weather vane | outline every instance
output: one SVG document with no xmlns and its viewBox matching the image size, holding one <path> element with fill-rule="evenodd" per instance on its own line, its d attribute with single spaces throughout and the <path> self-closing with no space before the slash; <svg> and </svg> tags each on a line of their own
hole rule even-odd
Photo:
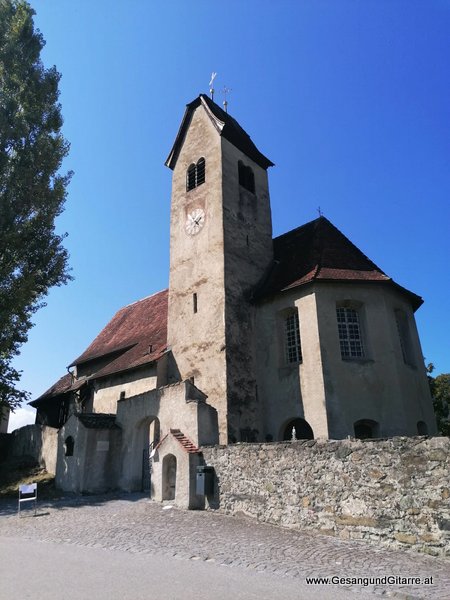
<svg viewBox="0 0 450 600">
<path fill-rule="evenodd" d="M 323 216 L 323 213 L 320 206 L 316 209 L 320 217 Z"/>
<path fill-rule="evenodd" d="M 216 78 L 217 74 L 216 72 L 212 72 L 211 77 L 209 84 L 211 99 L 214 100 L 214 79 Z"/>
<path fill-rule="evenodd" d="M 227 94 L 229 94 L 232 90 L 231 88 L 227 88 L 225 85 L 221 91 L 221 95 L 222 93 L 224 97 L 223 104 L 225 112 L 227 112 L 228 101 L 227 100 Z"/>
</svg>

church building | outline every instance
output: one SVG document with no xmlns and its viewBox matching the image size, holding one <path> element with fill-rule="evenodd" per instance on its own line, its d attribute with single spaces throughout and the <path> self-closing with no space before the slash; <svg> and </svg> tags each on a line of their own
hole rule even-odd
<svg viewBox="0 0 450 600">
<path fill-rule="evenodd" d="M 149 485 L 148 474 L 152 470 L 152 494 L 157 500 L 172 499 L 189 508 L 200 507 L 202 500 L 195 492 L 195 468 L 202 464 L 201 445 L 322 438 L 331 439 L 426 435 L 437 432 L 414 314 L 423 300 L 391 279 L 326 218 L 322 216 L 273 239 L 267 169 L 274 164 L 262 154 L 236 120 L 203 94 L 188 105 L 166 164 L 172 171 L 169 288 L 122 308 L 79 357 L 71 362 L 68 373 L 31 404 L 37 408 L 36 422 L 60 429 L 56 483 L 65 490 L 93 492 L 114 488 L 137 491 Z"/>
</svg>

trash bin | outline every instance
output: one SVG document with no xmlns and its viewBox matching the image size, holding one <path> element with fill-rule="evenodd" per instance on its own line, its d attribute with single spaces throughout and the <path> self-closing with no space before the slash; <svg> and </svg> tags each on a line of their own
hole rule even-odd
<svg viewBox="0 0 450 600">
<path fill-rule="evenodd" d="M 202 465 L 197 467 L 196 472 L 196 494 L 200 496 L 208 496 L 213 494 L 214 488 L 214 467 L 210 466 Z"/>
</svg>

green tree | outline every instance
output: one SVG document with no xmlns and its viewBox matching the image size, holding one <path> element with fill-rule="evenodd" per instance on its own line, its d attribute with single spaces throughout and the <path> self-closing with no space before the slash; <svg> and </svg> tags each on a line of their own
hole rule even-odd
<svg viewBox="0 0 450 600">
<path fill-rule="evenodd" d="M 34 11 L 25 0 L 0 0 L 0 406 L 16 407 L 29 395 L 17 388 L 20 376 L 11 363 L 28 336 L 33 314 L 42 306 L 50 288 L 66 283 L 70 278 L 68 271 L 68 254 L 62 243 L 64 236 L 55 234 L 55 219 L 62 212 L 71 173 L 59 174 L 63 159 L 68 153 L 69 145 L 61 134 L 62 120 L 58 87 L 60 76 L 55 67 L 45 69 L 39 56 L 45 43 L 40 32 L 34 29 L 33 17 Z"/>
<path fill-rule="evenodd" d="M 431 374 L 434 370 L 434 366 L 431 362 L 427 367 L 429 385 L 433 401 L 434 410 L 436 417 L 438 431 L 441 435 L 450 436 L 450 373 L 441 374 L 433 378 Z"/>
</svg>

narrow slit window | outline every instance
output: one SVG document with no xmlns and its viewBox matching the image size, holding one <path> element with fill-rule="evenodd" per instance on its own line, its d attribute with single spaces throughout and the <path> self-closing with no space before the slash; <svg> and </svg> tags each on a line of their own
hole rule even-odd
<svg viewBox="0 0 450 600">
<path fill-rule="evenodd" d="M 194 293 L 193 296 L 193 312 L 196 313 L 197 313 L 198 308 L 198 304 L 197 293 Z"/>
</svg>

